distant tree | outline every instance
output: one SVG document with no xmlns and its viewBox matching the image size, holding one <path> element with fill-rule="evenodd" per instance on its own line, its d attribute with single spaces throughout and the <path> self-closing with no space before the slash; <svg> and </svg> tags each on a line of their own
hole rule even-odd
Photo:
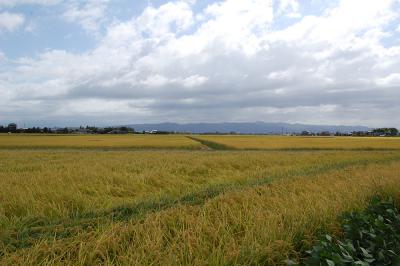
<svg viewBox="0 0 400 266">
<path fill-rule="evenodd" d="M 106 134 L 112 131 L 114 129 L 111 127 L 107 127 L 105 128 L 101 131 L 98 133 L 105 134 Z"/>
<path fill-rule="evenodd" d="M 395 136 L 397 136 L 399 133 L 398 129 L 394 128 L 377 128 L 373 130 L 373 134 L 376 135 Z"/>
<path fill-rule="evenodd" d="M 156 131 L 154 134 L 164 135 L 171 134 L 171 132 L 165 131 Z"/>
</svg>

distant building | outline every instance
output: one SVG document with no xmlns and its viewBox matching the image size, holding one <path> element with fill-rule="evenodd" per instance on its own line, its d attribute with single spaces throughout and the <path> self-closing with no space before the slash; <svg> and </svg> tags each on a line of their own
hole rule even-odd
<svg viewBox="0 0 400 266">
<path fill-rule="evenodd" d="M 93 132 L 92 130 L 83 128 L 78 128 L 80 129 L 76 129 L 74 133 L 79 134 L 92 134 Z"/>
<path fill-rule="evenodd" d="M 17 124 L 13 123 L 10 123 L 8 126 L 8 131 L 11 132 L 16 132 L 17 128 Z"/>
<path fill-rule="evenodd" d="M 68 128 L 57 128 L 53 130 L 56 132 L 54 133 L 61 134 L 68 134 L 69 132 Z"/>
<path fill-rule="evenodd" d="M 302 131 L 301 134 L 301 136 L 312 136 L 313 135 L 312 132 L 308 131 Z"/>
<path fill-rule="evenodd" d="M 331 136 L 331 133 L 328 131 L 322 131 L 322 133 L 321 131 L 319 135 L 322 136 Z"/>
<path fill-rule="evenodd" d="M 111 131 L 106 134 L 127 134 L 130 132 L 118 129 L 115 129 Z"/>
</svg>

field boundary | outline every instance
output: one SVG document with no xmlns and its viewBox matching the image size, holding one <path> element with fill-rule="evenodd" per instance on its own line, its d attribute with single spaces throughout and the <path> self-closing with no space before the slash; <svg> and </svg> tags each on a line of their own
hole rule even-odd
<svg viewBox="0 0 400 266">
<path fill-rule="evenodd" d="M 223 144 L 217 142 L 206 140 L 199 138 L 197 138 L 192 136 L 188 136 L 186 137 L 192 140 L 200 143 L 204 146 L 208 147 L 211 150 L 237 150 L 236 148 Z"/>
</svg>

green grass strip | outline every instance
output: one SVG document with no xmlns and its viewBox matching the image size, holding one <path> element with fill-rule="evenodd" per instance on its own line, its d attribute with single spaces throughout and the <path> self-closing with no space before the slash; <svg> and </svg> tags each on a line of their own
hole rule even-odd
<svg viewBox="0 0 400 266">
<path fill-rule="evenodd" d="M 207 140 L 190 136 L 187 136 L 187 138 L 192 139 L 190 140 L 196 141 L 209 148 L 213 150 L 236 150 L 236 148 L 229 146 L 220 143 Z"/>
</svg>

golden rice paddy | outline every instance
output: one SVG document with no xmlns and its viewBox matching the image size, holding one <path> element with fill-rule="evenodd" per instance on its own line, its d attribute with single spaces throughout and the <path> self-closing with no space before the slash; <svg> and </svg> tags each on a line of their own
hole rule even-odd
<svg viewBox="0 0 400 266">
<path fill-rule="evenodd" d="M 290 145 L 294 138 L 255 136 L 195 136 L 234 147 L 238 150 L 219 151 L 184 136 L 71 136 L 72 140 L 64 136 L 2 135 L 0 141 L 0 265 L 180 265 L 230 264 L 234 265 L 265 264 L 270 265 L 285 264 L 286 258 L 296 258 L 301 250 L 310 246 L 320 232 L 338 232 L 338 218 L 343 212 L 364 207 L 373 195 L 388 195 L 400 203 L 400 151 L 396 150 L 397 140 L 362 138 L 362 145 L 358 138 L 328 139 L 316 149 L 308 149 L 304 143 Z M 279 140 L 280 146 L 274 150 L 256 150 L 240 141 L 240 139 L 273 143 Z M 94 146 L 108 149 L 88 149 L 91 138 L 104 138 L 107 145 Z M 331 142 L 336 139 L 335 148 L 347 143 L 352 149 L 334 149 Z M 16 138 L 34 140 L 18 147 Z M 136 147 L 126 138 L 144 137 L 142 142 L 134 140 Z M 290 144 L 284 144 L 285 138 Z"/>
<path fill-rule="evenodd" d="M 112 148 L 117 149 L 142 148 L 146 148 L 189 149 L 196 149 L 200 147 L 200 144 L 182 135 L 135 135 L 131 134 L 121 135 L 68 135 L 36 135 L 32 134 L 28 135 L 16 134 L 10 135 L 4 134 L 0 134 L 0 148 Z"/>
</svg>

